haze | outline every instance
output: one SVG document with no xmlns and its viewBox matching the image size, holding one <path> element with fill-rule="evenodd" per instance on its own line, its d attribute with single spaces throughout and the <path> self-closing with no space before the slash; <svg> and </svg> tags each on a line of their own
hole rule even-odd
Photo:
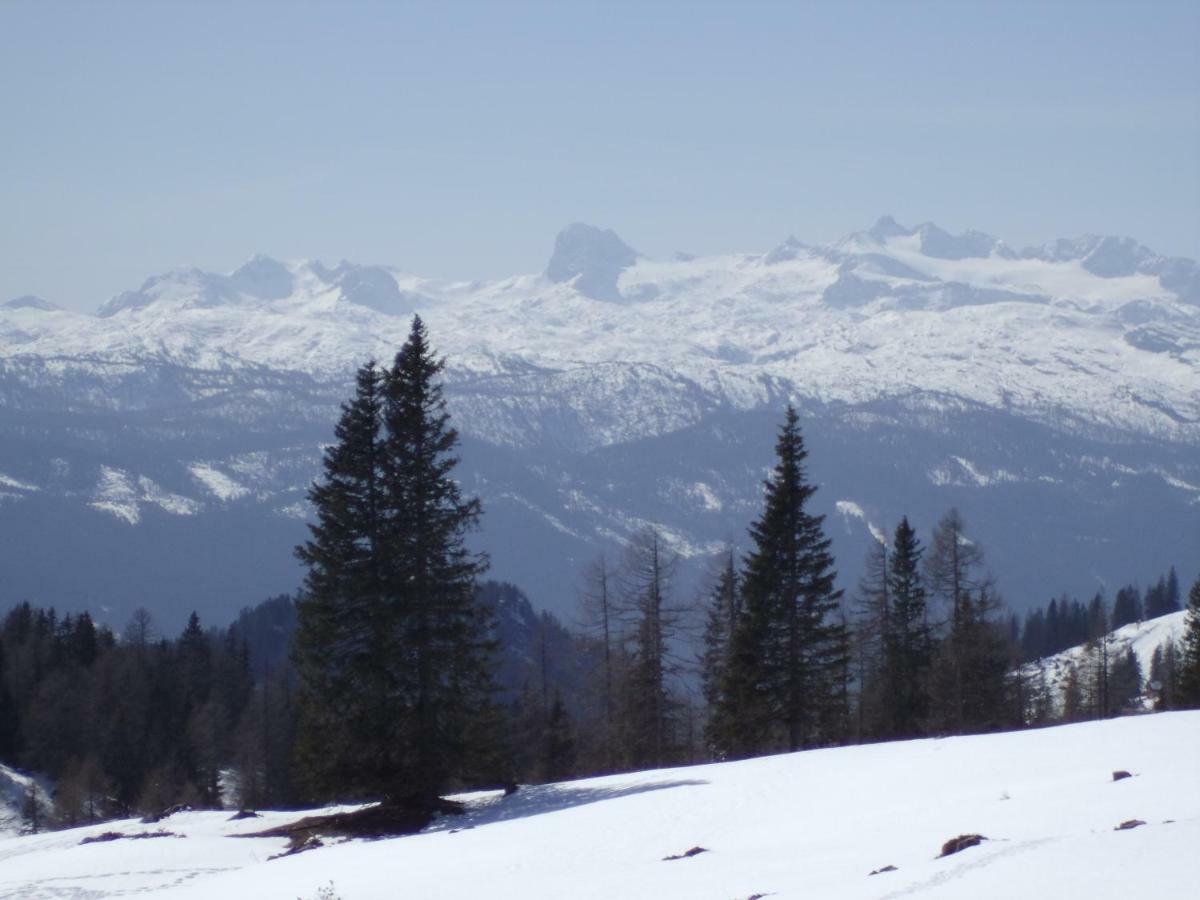
<svg viewBox="0 0 1200 900">
<path fill-rule="evenodd" d="M 9 2 L 0 6 L 0 301 L 26 292 L 89 311 L 152 273 L 183 264 L 228 271 L 253 254 L 389 263 L 427 275 L 481 279 L 543 268 L 556 230 L 576 219 L 616 228 L 630 244 L 649 255 L 766 249 L 790 234 L 816 242 L 868 225 L 880 214 L 988 231 L 1017 246 L 1085 232 L 1131 234 L 1163 254 L 1200 256 L 1200 8 L 1191 3 L 811 3 L 197 4 Z"/>
</svg>

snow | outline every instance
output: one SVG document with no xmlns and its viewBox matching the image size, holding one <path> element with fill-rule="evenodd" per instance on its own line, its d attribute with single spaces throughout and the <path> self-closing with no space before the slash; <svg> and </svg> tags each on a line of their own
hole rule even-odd
<svg viewBox="0 0 1200 900">
<path fill-rule="evenodd" d="M 1143 681 L 1149 681 L 1152 656 L 1156 649 L 1171 642 L 1180 643 L 1185 633 L 1187 609 L 1159 617 L 1127 624 L 1109 633 L 1109 659 L 1115 659 L 1129 649 L 1133 650 L 1139 664 Z M 1071 667 L 1083 663 L 1088 652 L 1086 645 L 1079 645 L 1065 650 L 1023 667 L 1023 671 L 1031 677 L 1037 677 L 1040 669 L 1045 671 L 1046 681 L 1055 704 L 1061 705 L 1067 675 Z"/>
<path fill-rule="evenodd" d="M 96 510 L 108 513 L 130 525 L 137 525 L 141 518 L 143 505 L 154 505 L 171 514 L 183 516 L 194 515 L 202 509 L 201 504 L 189 498 L 168 491 L 146 476 L 134 476 L 126 471 L 102 465 L 89 505 Z"/>
<path fill-rule="evenodd" d="M 194 478 L 207 490 L 219 500 L 224 501 L 236 500 L 248 494 L 249 490 L 221 471 L 206 463 L 197 462 L 189 465 L 189 470 Z"/>
<path fill-rule="evenodd" d="M 36 791 L 40 808 L 51 809 L 51 801 L 45 787 L 38 779 L 0 764 L 0 839 L 19 833 L 22 826 L 22 811 L 28 801 L 28 793 L 31 787 Z M 0 849 L 0 861 L 5 856 Z"/>
<path fill-rule="evenodd" d="M 888 542 L 886 534 L 878 527 L 868 519 L 865 512 L 859 504 L 850 500 L 838 500 L 835 505 L 836 510 L 846 519 L 858 519 L 864 523 L 874 540 L 878 543 L 887 546 Z"/>
<path fill-rule="evenodd" d="M 35 492 L 41 489 L 37 486 L 4 474 L 0 471 L 0 488 L 10 489 L 27 492 Z"/>
<path fill-rule="evenodd" d="M 615 288 L 588 292 L 536 275 L 469 283 L 426 280 L 392 269 L 256 259 L 249 265 L 270 282 L 184 269 L 158 276 L 112 302 L 105 317 L 0 308 L 0 360 L 38 360 L 62 374 L 158 359 L 201 368 L 298 370 L 321 378 L 342 377 L 370 355 L 387 360 L 407 335 L 410 309 L 423 315 L 456 380 L 510 379 L 522 404 L 547 392 L 624 400 L 620 414 L 599 417 L 584 403 L 573 403 L 597 445 L 677 429 L 695 421 L 701 406 L 749 408 L 768 401 L 771 383 L 799 398 L 851 404 L 924 393 L 1010 410 L 1061 428 L 1066 418 L 1191 444 L 1200 437 L 1200 306 L 1145 272 L 1102 278 L 1078 259 L 999 252 L 953 260 L 929 255 L 926 238 L 933 233 L 965 247 L 989 242 L 980 235 L 948 236 L 929 225 L 906 231 L 898 226 L 814 248 L 793 242 L 782 255 L 730 254 L 670 262 L 623 257 Z M 1170 338 L 1160 347 L 1135 339 L 1146 326 Z M 601 254 L 596 277 L 610 278 L 613 260 Z M 514 444 L 521 434 L 478 435 Z M 1137 306 L 1136 322 L 1127 321 L 1130 304 Z"/>
<path fill-rule="evenodd" d="M 994 898 L 1062 896 L 1123 900 L 1130 896 L 1191 897 L 1192 852 L 1200 835 L 1200 712 L 1177 712 L 994 735 L 935 739 L 814 751 L 738 762 L 644 772 L 526 788 L 506 800 L 495 794 L 470 795 L 468 815 L 444 819 L 420 835 L 372 842 L 350 841 L 272 861 L 283 840 L 229 838 L 294 819 L 296 812 L 231 823 L 228 813 L 182 813 L 151 826 L 132 821 L 0 841 L 0 898 L 117 897 L 135 893 L 164 898 L 312 898 L 331 881 L 342 900 L 383 900 L 400 896 L 436 900 L 464 900 L 550 897 L 727 900 L 760 894 L 776 898 Z M 114 829 L 131 835 L 160 828 L 181 836 L 80 846 L 81 837 Z M 943 841 L 963 833 L 982 833 L 988 841 L 946 858 L 937 858 Z M 691 858 L 663 861 L 694 846 L 707 850 Z M 1113 830 L 1131 818 L 1147 823 L 1133 830 Z M 1129 770 L 1135 777 L 1112 782 L 1115 769 Z M 891 864 L 897 871 L 867 874 Z"/>
</svg>

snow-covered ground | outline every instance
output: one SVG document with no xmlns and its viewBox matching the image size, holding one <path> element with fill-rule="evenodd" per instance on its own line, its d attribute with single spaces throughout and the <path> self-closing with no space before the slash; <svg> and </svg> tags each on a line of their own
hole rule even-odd
<svg viewBox="0 0 1200 900">
<path fill-rule="evenodd" d="M 1149 682 L 1152 658 L 1155 650 L 1170 643 L 1179 644 L 1184 634 L 1187 609 L 1163 616 L 1128 624 L 1109 633 L 1109 657 L 1114 660 L 1131 648 L 1138 661 L 1143 681 Z M 1084 663 L 1089 652 L 1086 644 L 1064 650 L 1024 667 L 1025 673 L 1034 678 L 1039 677 L 1039 668 L 1044 672 L 1047 685 L 1056 704 L 1061 704 L 1063 691 L 1070 669 Z M 1145 701 L 1151 701 L 1148 693 Z"/>
<path fill-rule="evenodd" d="M 831 749 L 730 763 L 629 774 L 524 789 L 510 798 L 474 795 L 467 816 L 445 820 L 420 835 L 372 842 L 352 841 L 274 860 L 284 841 L 230 837 L 289 820 L 294 814 L 270 813 L 259 819 L 231 822 L 228 813 L 183 813 L 151 826 L 132 821 L 0 841 L 0 898 L 104 898 L 136 895 L 175 898 L 314 898 L 330 881 L 341 900 L 397 898 L 672 898 L 738 900 L 749 898 L 889 898 L 907 896 L 955 898 L 1086 897 L 1090 900 L 1194 897 L 1194 849 L 1200 841 L 1200 712 L 1174 712 L 1014 733 Z M 167 830 L 178 836 L 80 845 L 83 837 L 114 829 L 130 834 Z M 944 841 L 963 833 L 982 833 L 988 840 L 951 857 L 937 858 Z M 663 860 L 698 845 L 707 851 L 687 859 Z M 1131 830 L 1114 830 L 1132 818 L 1146 823 Z M 1117 769 L 1129 770 L 1134 777 L 1113 782 Z M 896 871 L 868 874 L 890 864 Z"/>
<path fill-rule="evenodd" d="M 30 801 L 29 793 L 31 789 L 36 792 L 39 808 L 48 811 L 52 808 L 52 802 L 44 784 L 29 775 L 18 772 L 0 763 L 0 839 L 19 832 L 22 826 L 22 810 L 28 808 Z"/>
</svg>

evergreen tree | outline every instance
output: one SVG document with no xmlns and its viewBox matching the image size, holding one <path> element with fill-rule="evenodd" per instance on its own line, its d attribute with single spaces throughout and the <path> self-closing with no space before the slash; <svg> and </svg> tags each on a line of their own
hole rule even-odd
<svg viewBox="0 0 1200 900">
<path fill-rule="evenodd" d="M 765 485 L 764 511 L 749 531 L 755 548 L 746 556 L 741 615 L 733 636 L 728 689 L 723 692 L 729 722 L 733 723 L 729 751 L 740 755 L 804 747 L 841 738 L 837 730 L 841 722 L 840 678 L 848 654 L 845 627 L 837 613 L 841 591 L 836 589 L 830 543 L 823 533 L 823 519 L 806 509 L 816 488 L 808 482 L 803 464 L 807 456 L 794 408 L 789 405 L 776 445 L 777 464 Z"/>
<path fill-rule="evenodd" d="M 1171 613 L 1181 610 L 1180 602 L 1181 600 L 1180 587 L 1177 573 L 1174 566 L 1171 566 L 1167 577 L 1166 586 L 1166 605 Z"/>
<path fill-rule="evenodd" d="M 1035 660 L 1047 655 L 1046 622 L 1046 613 L 1039 608 L 1028 612 L 1022 627 L 1021 642 L 1022 659 L 1027 662 Z"/>
<path fill-rule="evenodd" d="M 383 560 L 388 551 L 383 539 L 383 500 L 382 393 L 383 373 L 372 360 L 357 371 L 355 397 L 344 405 L 335 430 L 336 442 L 324 452 L 324 479 L 308 492 L 317 520 L 309 526 L 312 538 L 296 551 L 306 569 L 305 592 L 298 602 L 294 657 L 300 681 L 301 730 L 298 749 L 303 776 L 313 800 L 337 794 L 369 794 L 379 790 L 397 766 L 389 751 L 378 747 L 393 737 L 379 719 L 389 714 L 387 658 L 382 609 L 388 601 L 383 582 Z"/>
<path fill-rule="evenodd" d="M 1155 702 L 1155 709 L 1159 711 L 1173 709 L 1178 706 L 1179 662 L 1179 648 L 1175 641 L 1168 640 L 1155 648 L 1152 655 L 1149 676 L 1149 687 Z"/>
<path fill-rule="evenodd" d="M 1132 648 L 1128 646 L 1123 653 L 1116 654 L 1116 658 L 1112 662 L 1108 680 L 1108 707 L 1105 714 L 1111 716 L 1118 715 L 1122 712 L 1135 707 L 1136 702 L 1142 691 L 1143 678 L 1140 664 Z"/>
<path fill-rule="evenodd" d="M 575 759 L 575 744 L 573 734 L 573 725 L 560 692 L 556 690 L 546 716 L 542 745 L 542 780 L 549 782 L 561 781 L 569 777 L 574 773 Z"/>
<path fill-rule="evenodd" d="M 476 599 L 475 582 L 486 562 L 466 549 L 465 535 L 476 526 L 480 508 L 477 499 L 464 500 L 453 477 L 457 433 L 450 427 L 439 379 L 444 364 L 429 348 L 423 322 L 415 317 L 410 335 L 388 371 L 369 363 L 358 372 L 354 399 L 345 404 L 336 431 L 337 442 L 325 454 L 325 478 L 309 492 L 317 517 L 310 540 L 296 551 L 307 568 L 305 596 L 299 601 L 295 654 L 301 689 L 301 753 L 311 793 L 321 796 L 373 796 L 432 795 L 449 787 L 471 767 L 474 748 L 467 737 L 476 720 L 490 714 L 490 629 L 486 613 Z"/>
<path fill-rule="evenodd" d="M 492 720 L 492 628 L 487 609 L 477 600 L 476 579 L 486 570 L 487 560 L 466 548 L 465 536 L 476 528 L 481 511 L 479 499 L 464 499 L 452 473 L 457 464 L 458 433 L 449 424 L 440 378 L 445 362 L 433 355 L 421 318 L 415 316 L 408 340 L 397 355 L 385 381 L 384 423 L 387 430 L 385 480 L 387 500 L 388 589 L 391 596 L 388 658 L 409 661 L 407 682 L 395 694 L 411 705 L 410 764 L 396 783 L 414 785 L 419 792 L 440 791 L 492 752 L 491 748 L 467 738 L 476 723 Z"/>
<path fill-rule="evenodd" d="M 910 737 L 922 733 L 929 710 L 927 674 L 931 660 L 932 644 L 926 606 L 926 594 L 920 571 L 923 550 L 914 530 L 905 516 L 896 529 L 890 561 L 888 580 L 890 587 L 891 606 L 885 630 L 885 666 L 891 736 Z"/>
<path fill-rule="evenodd" d="M 1112 625 L 1114 629 L 1142 620 L 1142 606 L 1140 594 L 1136 587 L 1129 585 L 1118 590 L 1114 602 L 1112 612 Z"/>
<path fill-rule="evenodd" d="M 4 643 L 0 640 L 0 762 L 13 763 L 18 749 L 19 719 L 19 706 L 8 687 L 8 682 Z"/>
<path fill-rule="evenodd" d="M 1200 577 L 1191 588 L 1188 595 L 1188 610 L 1185 620 L 1185 629 L 1179 662 L 1178 686 L 1177 693 L 1179 705 L 1184 708 L 1200 708 Z"/>
<path fill-rule="evenodd" d="M 1153 587 L 1147 590 L 1145 600 L 1145 614 L 1148 619 L 1155 618 L 1179 611 L 1179 588 L 1177 575 L 1172 567 L 1168 576 L 1161 576 Z"/>
</svg>

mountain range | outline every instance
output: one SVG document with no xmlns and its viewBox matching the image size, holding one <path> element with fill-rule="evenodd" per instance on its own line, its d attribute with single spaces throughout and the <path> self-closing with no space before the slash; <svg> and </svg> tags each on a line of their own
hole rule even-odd
<svg viewBox="0 0 1200 900">
<path fill-rule="evenodd" d="M 544 272 L 487 282 L 434 280 L 385 266 L 254 258 L 228 275 L 184 268 L 155 276 L 84 315 L 27 295 L 0 306 L 0 602 L 27 598 L 110 616 L 117 625 L 139 604 L 175 625 L 193 608 L 217 617 L 300 583 L 291 547 L 304 536 L 307 491 L 356 367 L 369 358 L 390 360 L 419 312 L 446 363 L 449 411 L 463 436 L 461 478 L 486 506 L 477 545 L 491 554 L 494 576 L 521 584 L 538 604 L 562 611 L 574 603 L 581 566 L 603 550 L 613 555 L 636 528 L 655 522 L 688 565 L 678 590 L 691 591 L 705 559 L 729 541 L 742 547 L 772 460 L 773 433 L 789 401 L 802 413 L 817 511 L 826 514 L 844 586 L 852 588 L 868 544 L 906 513 L 926 534 L 944 509 L 958 505 L 1016 609 L 1062 591 L 1091 592 L 1177 567 L 1189 583 L 1200 559 L 1200 268 L 1192 260 L 1162 257 L 1129 238 L 1090 236 L 1019 250 L 978 231 L 954 235 L 930 223 L 907 228 L 884 216 L 870 229 L 818 246 L 789 238 L 767 252 L 647 259 L 610 231 L 575 223 L 559 234 Z"/>
</svg>

